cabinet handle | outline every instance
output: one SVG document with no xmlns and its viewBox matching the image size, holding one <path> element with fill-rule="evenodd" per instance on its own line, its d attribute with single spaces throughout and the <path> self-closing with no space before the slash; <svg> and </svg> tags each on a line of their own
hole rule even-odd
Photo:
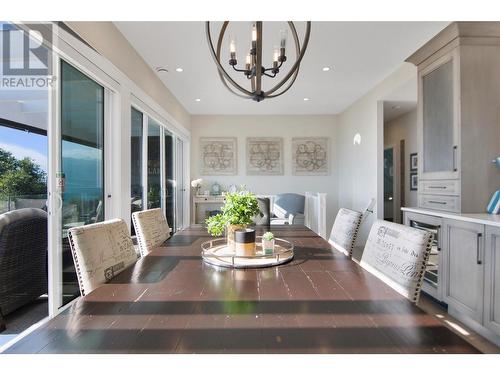
<svg viewBox="0 0 500 375">
<path fill-rule="evenodd" d="M 480 265 L 482 264 L 482 260 L 480 258 L 480 240 L 482 236 L 482 233 L 478 233 L 477 236 L 477 264 Z"/>
<path fill-rule="evenodd" d="M 445 189 L 448 187 L 444 186 L 429 186 L 430 189 Z"/>
<path fill-rule="evenodd" d="M 456 156 L 457 146 L 455 146 L 457 145 L 453 146 L 453 171 L 457 172 L 456 161 Z"/>
<path fill-rule="evenodd" d="M 430 200 L 427 202 L 431 203 L 445 205 L 447 204 L 447 202 L 437 201 Z"/>
</svg>

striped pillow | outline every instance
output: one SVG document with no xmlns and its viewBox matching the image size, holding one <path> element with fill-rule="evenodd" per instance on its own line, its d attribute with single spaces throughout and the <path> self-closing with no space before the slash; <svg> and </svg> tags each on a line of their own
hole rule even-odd
<svg viewBox="0 0 500 375">
<path fill-rule="evenodd" d="M 500 212 L 500 190 L 497 190 L 493 195 L 487 207 L 487 212 L 490 214 L 499 214 Z"/>
</svg>

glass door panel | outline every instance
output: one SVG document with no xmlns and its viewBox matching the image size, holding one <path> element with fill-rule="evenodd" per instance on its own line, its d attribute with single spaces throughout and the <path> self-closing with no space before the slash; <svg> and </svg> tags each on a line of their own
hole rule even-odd
<svg viewBox="0 0 500 375">
<path fill-rule="evenodd" d="M 148 155 L 147 166 L 147 208 L 149 209 L 161 207 L 161 162 L 161 130 L 160 125 L 150 118 L 149 117 L 148 124 L 147 155 Z"/>
<path fill-rule="evenodd" d="M 131 213 L 143 210 L 143 199 L 142 166 L 143 160 L 142 156 L 143 146 L 143 114 L 134 108 L 132 108 L 131 119 Z M 133 224 L 131 223 L 132 236 L 136 233 Z"/>
<path fill-rule="evenodd" d="M 176 182 L 176 210 L 175 225 L 175 229 L 178 230 L 182 229 L 183 225 L 184 213 L 184 195 L 185 191 L 184 184 L 184 144 L 182 140 L 176 137 L 176 169 L 176 174 L 175 178 Z"/>
<path fill-rule="evenodd" d="M 164 161 L 165 179 L 164 177 L 165 185 L 165 205 L 164 210 L 167 221 L 172 230 L 175 231 L 175 224 L 174 220 L 175 212 L 175 192 L 174 169 L 174 148 L 173 135 L 165 129 L 164 131 L 164 139 L 165 157 Z"/>
<path fill-rule="evenodd" d="M 61 170 L 65 179 L 65 188 L 62 194 L 62 280 L 62 306 L 79 295 L 79 289 L 75 270 L 67 236 L 68 230 L 73 227 L 99 222 L 104 219 L 104 116 L 104 88 L 68 63 L 61 60 Z"/>
</svg>

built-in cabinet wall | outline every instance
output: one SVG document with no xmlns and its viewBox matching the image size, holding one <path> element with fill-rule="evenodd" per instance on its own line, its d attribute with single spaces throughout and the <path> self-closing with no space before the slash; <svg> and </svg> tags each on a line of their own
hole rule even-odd
<svg viewBox="0 0 500 375">
<path fill-rule="evenodd" d="M 474 330 L 500 345 L 500 228 L 495 220 L 484 214 L 483 220 L 477 220 L 477 217 L 468 218 L 467 216 L 455 217 L 451 214 L 442 214 L 437 212 L 410 209 L 404 212 L 406 226 L 413 220 L 435 226 L 439 236 L 439 260 L 437 272 L 438 278 L 435 292 L 429 289 L 424 278 L 423 290 L 447 305 L 449 314 L 461 321 Z"/>
<path fill-rule="evenodd" d="M 418 67 L 418 126 L 419 148 L 419 207 L 454 212 L 484 212 L 491 196 L 500 184 L 500 174 L 490 161 L 500 154 L 500 144 L 498 140 L 500 136 L 500 109 L 492 103 L 500 97 L 500 79 L 498 73 L 500 62 L 500 22 L 454 22 L 407 59 Z"/>
</svg>

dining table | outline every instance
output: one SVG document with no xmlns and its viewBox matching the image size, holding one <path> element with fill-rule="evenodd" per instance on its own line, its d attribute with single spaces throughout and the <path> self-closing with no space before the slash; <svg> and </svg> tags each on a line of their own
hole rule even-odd
<svg viewBox="0 0 500 375">
<path fill-rule="evenodd" d="M 5 353 L 373 353 L 481 353 L 477 349 L 451 330 L 438 318 L 428 314 L 349 258 L 334 249 L 329 242 L 304 226 L 284 225 L 271 227 L 275 236 L 294 244 L 294 258 L 288 263 L 273 267 L 246 269 L 215 267 L 204 262 L 201 255 L 201 244 L 210 239 L 205 228 L 194 226 L 177 232 L 168 240 L 108 282 L 73 302 L 69 307 L 11 346 Z M 263 233 L 267 229 L 256 227 L 257 233 Z"/>
</svg>

